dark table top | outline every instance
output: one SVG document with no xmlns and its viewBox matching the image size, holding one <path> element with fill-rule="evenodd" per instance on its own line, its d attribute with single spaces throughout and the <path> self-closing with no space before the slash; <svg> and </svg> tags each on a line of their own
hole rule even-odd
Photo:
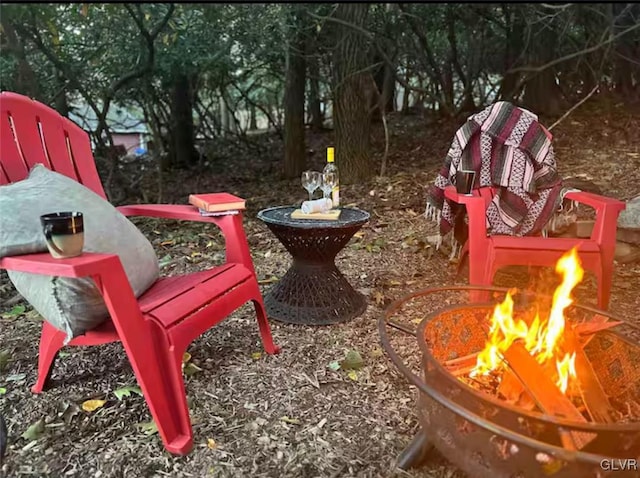
<svg viewBox="0 0 640 478">
<path fill-rule="evenodd" d="M 342 211 L 338 220 L 317 220 L 291 219 L 290 214 L 299 207 L 287 206 L 280 206 L 260 210 L 257 217 L 265 223 L 303 229 L 324 229 L 341 228 L 365 224 L 371 216 L 365 211 L 354 208 L 340 208 Z"/>
</svg>

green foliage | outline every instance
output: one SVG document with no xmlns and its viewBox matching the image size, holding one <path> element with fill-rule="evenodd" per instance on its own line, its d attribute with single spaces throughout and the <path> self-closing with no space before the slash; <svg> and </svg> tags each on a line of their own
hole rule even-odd
<svg viewBox="0 0 640 478">
<path fill-rule="evenodd" d="M 154 142 L 166 148 L 171 144 L 172 114 L 171 93 L 179 77 L 188 77 L 197 133 L 205 136 L 220 135 L 223 121 L 220 99 L 237 118 L 240 110 L 252 109 L 268 116 L 273 127 L 279 124 L 283 99 L 287 44 L 301 28 L 306 36 L 306 56 L 318 65 L 320 93 L 324 100 L 330 100 L 336 33 L 335 4 L 214 4 L 164 3 L 4 4 L 0 4 L 1 37 L 0 88 L 30 94 L 53 106 L 61 97 L 71 102 L 80 99 L 93 102 L 97 108 L 114 101 L 124 106 L 139 106 L 154 133 Z M 509 76 L 517 98 L 538 74 L 535 68 L 555 60 L 549 68 L 569 102 L 583 96 L 588 85 L 599 84 L 615 89 L 620 82 L 638 85 L 640 72 L 631 52 L 640 39 L 640 28 L 631 29 L 640 16 L 640 7 L 633 4 L 512 4 L 372 3 L 364 33 L 372 40 L 370 50 L 361 54 L 376 64 L 367 68 L 375 74 L 383 62 L 391 63 L 400 83 L 412 89 L 412 103 L 456 114 L 472 96 L 476 106 L 495 100 Z"/>
</svg>

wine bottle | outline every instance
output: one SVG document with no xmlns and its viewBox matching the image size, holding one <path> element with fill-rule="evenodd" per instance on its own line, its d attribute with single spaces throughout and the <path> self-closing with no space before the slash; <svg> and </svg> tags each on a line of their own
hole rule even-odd
<svg viewBox="0 0 640 478">
<path fill-rule="evenodd" d="M 330 146 L 327 150 L 327 163 L 323 170 L 323 174 L 329 172 L 333 172 L 336 178 L 336 182 L 333 188 L 332 193 L 331 200 L 332 198 L 332 204 L 334 208 L 339 206 L 340 195 L 339 192 L 339 178 L 337 165 L 335 163 L 334 148 Z"/>
</svg>

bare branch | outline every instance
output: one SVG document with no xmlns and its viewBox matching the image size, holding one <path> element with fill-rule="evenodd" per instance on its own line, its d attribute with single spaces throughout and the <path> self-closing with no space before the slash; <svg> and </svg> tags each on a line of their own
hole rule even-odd
<svg viewBox="0 0 640 478">
<path fill-rule="evenodd" d="M 112 83 L 109 88 L 110 96 L 131 81 L 141 77 L 152 70 L 155 60 L 155 51 L 154 42 L 159 33 L 166 25 L 170 19 L 175 9 L 175 5 L 171 3 L 165 15 L 159 23 L 155 26 L 151 32 L 147 31 L 140 17 L 134 12 L 129 4 L 124 4 L 125 8 L 136 24 L 142 37 L 145 39 L 149 54 L 147 60 L 143 66 L 126 74 Z M 140 14 L 140 4 L 135 4 Z"/>
<path fill-rule="evenodd" d="M 506 73 L 527 72 L 533 72 L 538 73 L 557 64 L 561 63 L 586 54 L 594 52 L 608 44 L 613 42 L 622 36 L 627 34 L 636 29 L 640 28 L 640 23 L 632 26 L 613 36 L 606 40 L 604 40 L 593 46 L 564 56 L 551 61 L 543 65 L 536 67 L 519 67 L 511 69 Z"/>
<path fill-rule="evenodd" d="M 589 99 L 598 89 L 600 85 L 596 85 L 586 96 L 572 107 L 555 122 L 551 126 L 546 129 L 551 130 L 556 126 L 568 116 L 576 109 Z"/>
<path fill-rule="evenodd" d="M 324 21 L 329 21 L 346 26 L 355 30 L 366 36 L 366 38 L 371 40 L 374 36 L 373 33 L 358 26 L 337 18 L 317 15 L 308 10 L 307 14 L 316 19 Z M 396 73 L 395 78 L 405 89 L 425 94 L 429 99 L 435 99 L 429 90 L 413 86 L 408 83 L 407 79 L 401 77 Z M 393 62 L 379 45 L 375 41 L 371 41 L 383 61 L 392 68 L 392 71 L 396 72 L 397 65 Z"/>
</svg>

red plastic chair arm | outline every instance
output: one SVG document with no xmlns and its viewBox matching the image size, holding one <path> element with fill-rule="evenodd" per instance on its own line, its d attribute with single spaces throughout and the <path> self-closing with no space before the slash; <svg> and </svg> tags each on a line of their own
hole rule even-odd
<svg viewBox="0 0 640 478">
<path fill-rule="evenodd" d="M 578 192 L 569 192 L 565 195 L 565 199 L 576 201 L 592 207 L 596 210 L 596 219 L 590 239 L 598 243 L 601 247 L 606 245 L 608 249 L 615 249 L 617 221 L 619 213 L 626 208 L 625 203 L 616 199 L 610 198 L 587 192 L 580 191 Z"/>
<path fill-rule="evenodd" d="M 486 238 L 487 234 L 486 227 L 486 203 L 484 197 L 483 199 L 475 189 L 473 192 L 473 196 L 462 195 L 457 192 L 454 186 L 447 186 L 445 189 L 445 197 L 450 200 L 456 203 L 465 205 L 469 221 L 469 234 L 471 240 L 471 236 L 482 238 Z"/>
<path fill-rule="evenodd" d="M 174 205 L 170 204 L 158 205 L 147 204 L 145 205 L 133 205 L 121 206 L 116 209 L 126 216 L 140 216 L 192 221 L 212 223 L 219 227 L 225 239 L 226 261 L 232 263 L 239 263 L 244 265 L 250 270 L 255 272 L 242 222 L 242 210 L 237 213 L 219 216 L 203 216 L 199 213 L 198 209 L 191 205 Z"/>
<path fill-rule="evenodd" d="M 55 259 L 48 253 L 41 253 L 39 254 L 34 254 L 14 256 L 10 256 L 0 259 L 0 269 L 66 277 L 80 277 L 93 276 L 114 268 L 122 268 L 118 255 L 108 254 L 84 253 L 78 257 L 63 259 Z"/>
<path fill-rule="evenodd" d="M 619 212 L 625 209 L 625 203 L 619 200 L 583 191 L 571 191 L 566 193 L 565 198 L 566 199 L 582 203 L 592 207 L 597 210 L 600 210 L 605 207 L 612 210 L 617 210 Z"/>
<path fill-rule="evenodd" d="M 130 205 L 120 206 L 117 208 L 124 216 L 139 216 L 181 220 L 187 220 L 201 222 L 216 222 L 215 220 L 224 216 L 202 216 L 196 207 L 189 205 L 161 204 L 143 204 L 139 205 Z"/>
</svg>

